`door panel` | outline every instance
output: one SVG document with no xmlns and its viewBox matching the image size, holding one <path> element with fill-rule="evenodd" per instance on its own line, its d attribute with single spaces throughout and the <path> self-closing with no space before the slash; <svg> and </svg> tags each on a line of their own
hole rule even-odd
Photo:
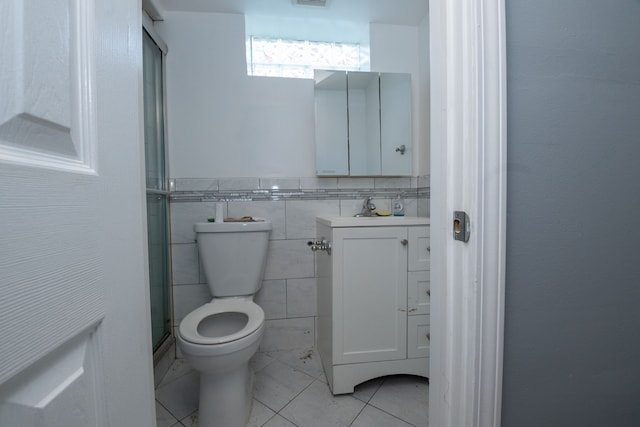
<svg viewBox="0 0 640 427">
<path fill-rule="evenodd" d="M 0 17 L 3 45 L 0 69 L 0 97 L 3 101 L 0 105 L 0 158 L 44 167 L 93 173 L 92 167 L 95 144 L 94 114 L 90 100 L 92 67 L 89 44 L 92 37 L 92 30 L 90 26 L 90 3 L 74 0 L 53 0 L 46 2 L 4 1 L 0 2 Z"/>
<path fill-rule="evenodd" d="M 97 283 L 102 275 L 96 221 L 99 215 L 95 189 L 99 181 L 86 154 L 96 143 L 90 132 L 84 132 L 80 125 L 84 118 L 76 116 L 81 112 L 91 121 L 91 110 L 82 100 L 88 98 L 89 81 L 80 77 L 79 68 L 90 70 L 88 56 L 78 48 L 80 20 L 86 3 L 64 0 L 36 4 L 32 2 L 2 2 L 1 27 L 10 29 L 10 49 L 3 49 L 2 67 L 3 99 L 11 100 L 1 112 L 0 139 L 0 160 L 6 161 L 1 170 L 3 208 L 0 212 L 0 221 L 3 225 L 0 268 L 5 278 L 2 282 L 3 297 L 0 301 L 0 323 L 4 325 L 0 350 L 0 382 L 47 354 L 61 343 L 98 324 L 104 315 L 104 309 Z"/>
<path fill-rule="evenodd" d="M 48 427 L 91 426 L 99 425 L 100 416 L 97 409 L 98 398 L 94 374 L 95 365 L 94 338 L 93 333 L 87 332 L 78 336 L 9 381 L 3 388 L 3 396 L 0 406 L 0 419 L 3 426 L 37 426 L 44 425 Z"/>
<path fill-rule="evenodd" d="M 143 182 L 140 146 L 139 76 L 141 72 L 141 46 L 130 40 L 141 39 L 141 21 L 140 3 L 116 0 L 105 3 L 88 0 L 0 0 L 0 201 L 0 403 L 0 426 L 55 426 L 153 425 L 153 406 L 145 256 Z M 105 375 L 126 370 L 126 375 Z"/>
</svg>

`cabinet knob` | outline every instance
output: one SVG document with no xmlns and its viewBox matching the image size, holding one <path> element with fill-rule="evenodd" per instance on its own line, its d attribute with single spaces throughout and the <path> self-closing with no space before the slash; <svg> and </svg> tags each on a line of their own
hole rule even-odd
<svg viewBox="0 0 640 427">
<path fill-rule="evenodd" d="M 427 247 L 427 252 L 430 252 L 431 248 L 430 250 L 430 246 Z"/>
<path fill-rule="evenodd" d="M 408 244 L 408 240 L 407 239 L 403 239 L 399 242 L 404 246 L 406 246 Z"/>
</svg>

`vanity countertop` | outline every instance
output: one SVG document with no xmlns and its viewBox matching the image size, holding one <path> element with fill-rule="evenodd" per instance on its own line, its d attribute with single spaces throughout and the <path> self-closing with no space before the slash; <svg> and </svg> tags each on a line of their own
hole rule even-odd
<svg viewBox="0 0 640 427">
<path fill-rule="evenodd" d="M 364 217 L 359 217 L 345 216 L 343 217 L 317 217 L 317 222 L 333 227 L 365 227 L 396 226 L 430 225 L 430 218 L 426 217 L 394 216 L 388 216 L 384 217 L 380 216 Z"/>
</svg>

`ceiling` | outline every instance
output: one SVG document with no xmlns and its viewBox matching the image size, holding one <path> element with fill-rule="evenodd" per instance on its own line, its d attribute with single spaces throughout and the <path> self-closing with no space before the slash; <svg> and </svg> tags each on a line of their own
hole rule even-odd
<svg viewBox="0 0 640 427">
<path fill-rule="evenodd" d="M 428 13 L 428 0 L 327 0 L 326 7 L 294 5 L 292 0 L 156 0 L 160 7 L 166 11 L 178 11 L 228 13 L 258 16 L 273 16 L 308 19 L 318 19 L 334 21 L 345 21 L 359 23 L 378 23 L 417 26 Z"/>
</svg>

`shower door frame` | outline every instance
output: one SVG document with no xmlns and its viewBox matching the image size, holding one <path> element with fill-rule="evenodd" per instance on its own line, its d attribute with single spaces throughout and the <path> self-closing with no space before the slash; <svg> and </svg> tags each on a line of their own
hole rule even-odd
<svg viewBox="0 0 640 427">
<path fill-rule="evenodd" d="M 168 332 L 159 343 L 152 343 L 154 364 L 158 362 L 171 347 L 175 340 L 173 335 L 172 318 L 171 265 L 170 240 L 170 218 L 169 199 L 170 195 L 168 151 L 167 133 L 166 94 L 166 64 L 165 57 L 168 51 L 167 45 L 155 30 L 153 26 L 153 21 L 144 10 L 142 16 L 143 38 L 145 32 L 161 52 L 162 84 L 162 122 L 164 174 L 165 190 L 158 190 L 146 188 L 146 192 L 147 196 L 154 194 L 166 197 L 165 212 L 167 240 L 166 244 L 167 282 L 167 315 L 169 323 Z"/>
</svg>

